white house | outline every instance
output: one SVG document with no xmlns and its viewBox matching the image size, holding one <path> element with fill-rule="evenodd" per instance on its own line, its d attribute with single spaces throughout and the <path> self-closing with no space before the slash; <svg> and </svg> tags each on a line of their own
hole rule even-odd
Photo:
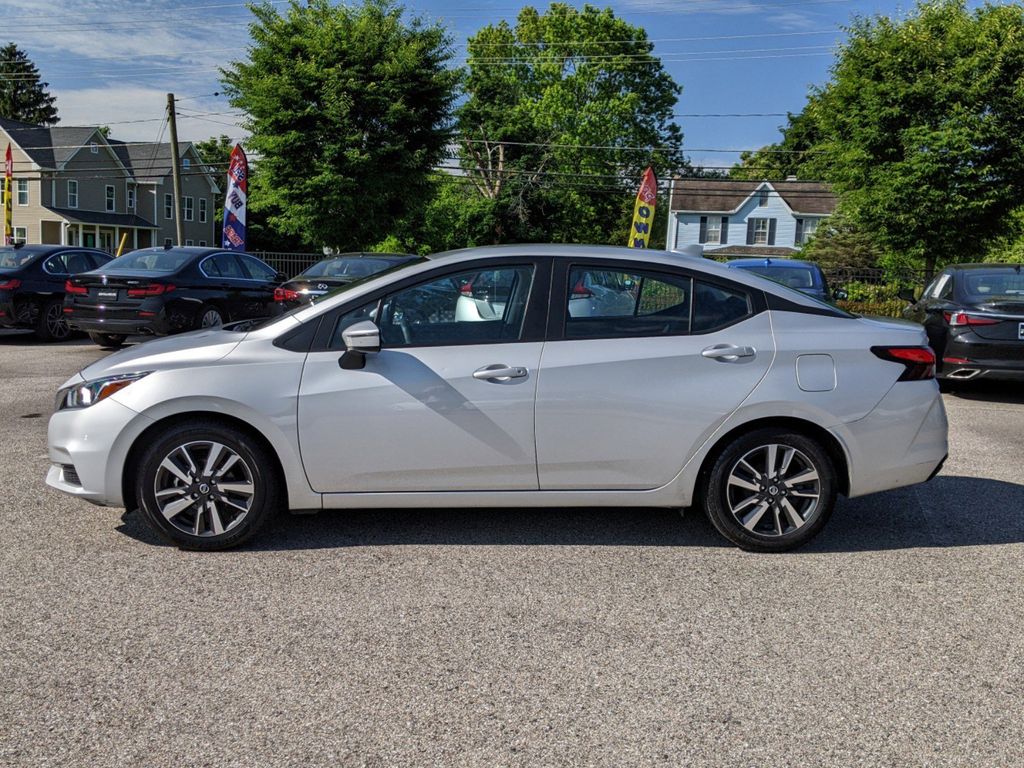
<svg viewBox="0 0 1024 768">
<path fill-rule="evenodd" d="M 800 248 L 814 233 L 822 221 L 835 211 L 836 198 L 827 185 L 819 182 L 803 182 L 791 177 L 785 181 L 749 181 L 710 179 L 672 179 L 667 238 L 667 250 L 692 250 L 686 246 L 703 246 L 705 256 L 714 258 L 723 257 L 766 256 L 779 257 L 796 256 Z"/>
</svg>

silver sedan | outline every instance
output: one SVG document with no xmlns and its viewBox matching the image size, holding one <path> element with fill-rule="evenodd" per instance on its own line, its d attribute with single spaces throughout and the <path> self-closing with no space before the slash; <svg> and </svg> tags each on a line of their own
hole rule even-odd
<svg viewBox="0 0 1024 768">
<path fill-rule="evenodd" d="M 925 481 L 936 473 L 947 453 L 947 422 L 923 328 L 903 321 L 856 317 L 764 278 L 698 259 L 664 253 L 593 246 L 503 246 L 454 252 L 417 260 L 346 286 L 283 316 L 147 342 L 111 355 L 65 382 L 49 425 L 50 486 L 97 504 L 140 509 L 155 531 L 185 549 L 223 549 L 251 539 L 275 511 L 381 507 L 603 506 L 702 507 L 722 535 L 746 550 L 787 550 L 807 542 L 825 526 L 838 494 L 857 496 Z"/>
</svg>

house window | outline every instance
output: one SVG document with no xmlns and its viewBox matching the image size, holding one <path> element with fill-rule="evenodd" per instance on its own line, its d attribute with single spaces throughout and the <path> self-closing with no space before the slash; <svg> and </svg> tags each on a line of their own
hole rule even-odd
<svg viewBox="0 0 1024 768">
<path fill-rule="evenodd" d="M 183 199 L 183 217 L 185 221 L 193 221 L 194 217 L 194 202 L 193 198 L 189 196 L 185 196 Z"/>
<path fill-rule="evenodd" d="M 812 218 L 813 219 L 803 219 L 801 235 L 797 244 L 806 243 L 815 235 L 819 225 L 820 220 Z"/>
<path fill-rule="evenodd" d="M 98 154 L 98 147 L 97 143 L 91 141 L 90 146 L 90 152 L 93 154 Z"/>
<path fill-rule="evenodd" d="M 753 225 L 753 244 L 768 244 L 769 236 L 769 219 L 765 218 L 752 219 Z"/>
<path fill-rule="evenodd" d="M 128 210 L 135 210 L 136 204 L 136 187 L 128 186 L 126 192 L 126 202 Z"/>
<path fill-rule="evenodd" d="M 164 215 L 166 220 L 173 220 L 174 216 L 174 200 L 172 194 L 165 194 L 164 201 Z"/>
<path fill-rule="evenodd" d="M 165 247 L 171 247 L 172 245 L 172 239 L 170 238 L 165 238 L 163 243 Z"/>
<path fill-rule="evenodd" d="M 708 244 L 720 244 L 721 238 L 721 218 L 713 216 L 707 219 L 705 243 Z"/>
<path fill-rule="evenodd" d="M 29 205 L 29 194 L 28 181 L 20 178 L 17 182 L 17 202 L 19 206 L 25 206 Z"/>
<path fill-rule="evenodd" d="M 112 185 L 105 185 L 105 203 L 107 212 L 114 212 L 116 209 L 116 196 L 115 187 Z"/>
<path fill-rule="evenodd" d="M 67 185 L 67 204 L 69 208 L 77 209 L 79 204 L 78 193 L 78 182 L 74 180 L 68 180 Z"/>
<path fill-rule="evenodd" d="M 200 240 L 199 242 L 199 246 L 201 247 L 205 247 L 207 244 L 208 243 L 204 240 Z"/>
<path fill-rule="evenodd" d="M 207 206 L 208 202 L 206 198 L 200 198 L 198 202 L 199 208 L 199 221 L 206 224 L 208 215 Z"/>
<path fill-rule="evenodd" d="M 759 191 L 758 204 L 759 207 L 767 207 L 768 203 L 769 195 L 769 191 L 767 188 L 763 188 Z"/>
<path fill-rule="evenodd" d="M 15 244 L 20 243 L 27 243 L 27 227 L 13 227 L 13 240 Z"/>
<path fill-rule="evenodd" d="M 190 167 L 190 158 L 184 157 L 181 160 L 182 169 L 187 171 Z"/>
<path fill-rule="evenodd" d="M 190 247 L 193 246 L 193 240 L 189 239 L 186 239 L 185 241 L 185 245 Z"/>
</svg>

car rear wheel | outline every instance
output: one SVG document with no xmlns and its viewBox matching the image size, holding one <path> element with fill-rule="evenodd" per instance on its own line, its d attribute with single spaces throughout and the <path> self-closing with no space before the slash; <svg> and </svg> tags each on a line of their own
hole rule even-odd
<svg viewBox="0 0 1024 768">
<path fill-rule="evenodd" d="M 216 307 L 212 305 L 203 305 L 197 315 L 197 328 L 207 328 L 221 326 L 224 322 L 224 318 L 220 310 Z"/>
<path fill-rule="evenodd" d="M 64 341 L 70 338 L 72 332 L 63 311 L 63 299 L 53 299 L 42 305 L 35 329 L 35 336 L 42 341 L 55 342 Z"/>
<path fill-rule="evenodd" d="M 88 332 L 89 337 L 94 343 L 103 348 L 120 348 L 124 343 L 127 336 L 120 334 L 113 334 L 97 332 Z"/>
<path fill-rule="evenodd" d="M 834 509 L 837 486 L 834 466 L 825 449 L 816 441 L 802 434 L 780 429 L 762 429 L 739 437 L 725 448 L 714 463 L 703 490 L 707 514 L 714 527 L 725 537 L 743 549 L 762 552 L 787 551 L 803 545 L 820 532 Z"/>
<path fill-rule="evenodd" d="M 220 550 L 239 545 L 252 538 L 265 523 L 279 504 L 279 483 L 273 459 L 259 442 L 241 431 L 219 423 L 196 421 L 170 428 L 156 439 L 142 457 L 136 491 L 144 517 L 158 534 L 183 549 L 198 550 Z"/>
</svg>

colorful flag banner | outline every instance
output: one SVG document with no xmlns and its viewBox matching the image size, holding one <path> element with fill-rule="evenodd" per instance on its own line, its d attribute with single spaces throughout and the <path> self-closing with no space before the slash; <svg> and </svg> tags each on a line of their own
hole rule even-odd
<svg viewBox="0 0 1024 768">
<path fill-rule="evenodd" d="M 644 172 L 641 184 L 636 199 L 633 218 L 627 243 L 628 247 L 635 248 L 646 248 L 650 239 L 653 223 L 657 192 L 657 181 L 653 171 L 649 166 Z"/>
<path fill-rule="evenodd" d="M 231 154 L 228 172 L 228 186 L 226 191 L 222 243 L 224 249 L 245 250 L 246 240 L 246 213 L 248 170 L 247 158 L 240 145 L 236 144 Z"/>
<path fill-rule="evenodd" d="M 4 245 L 13 245 L 12 206 L 13 178 L 13 162 L 11 146 L 9 142 L 6 150 L 5 163 L 4 192 Z"/>
</svg>

